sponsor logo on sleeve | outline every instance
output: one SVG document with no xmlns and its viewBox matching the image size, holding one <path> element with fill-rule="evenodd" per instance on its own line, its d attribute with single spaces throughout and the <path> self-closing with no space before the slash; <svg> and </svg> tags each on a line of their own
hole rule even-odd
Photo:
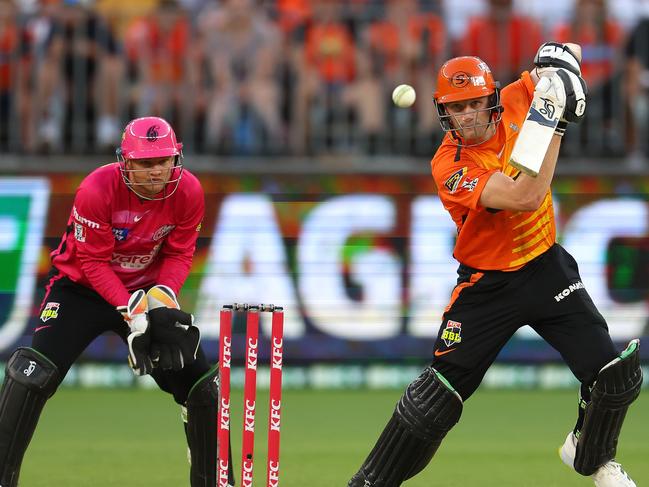
<svg viewBox="0 0 649 487">
<path fill-rule="evenodd" d="M 85 242 L 86 240 L 86 231 L 84 226 L 76 222 L 74 224 L 74 236 L 77 241 L 81 242 Z"/>
<path fill-rule="evenodd" d="M 45 322 L 51 319 L 55 319 L 58 317 L 58 313 L 60 305 L 60 303 L 54 302 L 48 302 L 43 309 L 40 316 L 41 321 Z"/>
<path fill-rule="evenodd" d="M 444 184 L 449 193 L 453 194 L 457 189 L 462 179 L 467 171 L 467 167 L 463 167 L 463 168 L 455 172 L 448 178 Z"/>
<path fill-rule="evenodd" d="M 74 219 L 83 225 L 84 225 L 92 229 L 99 229 L 100 225 L 97 223 L 84 217 L 79 214 L 76 208 L 76 206 L 73 206 L 73 215 Z"/>
</svg>

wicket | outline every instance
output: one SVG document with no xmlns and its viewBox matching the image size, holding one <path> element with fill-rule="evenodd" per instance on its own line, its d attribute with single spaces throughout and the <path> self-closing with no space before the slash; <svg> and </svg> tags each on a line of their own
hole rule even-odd
<svg viewBox="0 0 649 487">
<path fill-rule="evenodd" d="M 279 464 L 280 442 L 282 379 L 283 344 L 283 308 L 272 305 L 257 305 L 236 304 L 223 306 L 220 313 L 219 358 L 220 396 L 217 423 L 218 446 L 217 463 L 218 487 L 226 487 L 228 483 L 230 436 L 230 381 L 232 350 L 232 326 L 233 312 L 246 312 L 246 340 L 243 425 L 241 473 L 241 486 L 246 487 L 253 487 L 254 443 L 257 382 L 257 361 L 259 346 L 259 317 L 261 312 L 270 312 L 272 317 L 270 364 L 270 384 L 267 473 L 266 487 L 277 487 L 279 483 Z"/>
</svg>

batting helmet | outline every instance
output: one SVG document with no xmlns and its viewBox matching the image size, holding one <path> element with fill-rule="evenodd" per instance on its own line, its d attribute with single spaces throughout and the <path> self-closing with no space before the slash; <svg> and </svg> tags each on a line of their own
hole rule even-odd
<svg viewBox="0 0 649 487">
<path fill-rule="evenodd" d="M 488 65 L 478 57 L 472 56 L 455 57 L 443 64 L 438 73 L 437 80 L 437 89 L 434 94 L 434 100 L 442 127 L 446 132 L 454 130 L 451 124 L 451 118 L 444 107 L 445 103 L 467 100 L 489 96 L 489 106 L 486 110 L 490 110 L 492 115 L 489 123 L 498 123 L 501 117 L 502 109 L 500 102 L 500 94 L 499 83 L 495 81 Z"/>
<path fill-rule="evenodd" d="M 178 142 L 174 131 L 170 124 L 161 117 L 141 117 L 133 120 L 127 124 L 123 133 L 121 145 L 117 150 L 117 154 L 123 178 L 128 187 L 141 197 L 147 199 L 162 199 L 167 198 L 175 192 L 182 176 L 183 166 L 182 143 Z M 153 198 L 145 196 L 136 190 L 136 186 L 148 183 L 133 183 L 127 175 L 138 169 L 127 169 L 125 161 L 132 160 L 169 157 L 174 156 L 174 167 L 171 175 L 165 186 L 163 193 L 160 197 Z M 174 186 L 170 191 L 169 185 Z"/>
</svg>

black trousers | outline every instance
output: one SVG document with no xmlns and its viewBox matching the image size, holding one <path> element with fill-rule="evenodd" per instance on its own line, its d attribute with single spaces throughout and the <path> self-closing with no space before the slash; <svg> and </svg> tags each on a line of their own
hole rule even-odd
<svg viewBox="0 0 649 487">
<path fill-rule="evenodd" d="M 573 257 L 560 245 L 556 244 L 545 253 L 515 272 L 481 271 L 461 265 L 458 270 L 458 282 L 443 318 L 434 350 L 433 366 L 442 373 L 465 401 L 476 390 L 485 374 L 504 345 L 521 326 L 529 325 L 548 343 L 557 350 L 578 380 L 587 385 L 593 382 L 600 369 L 618 355 L 609 335 L 606 322 L 593 303 L 581 281 L 577 264 Z"/>
<path fill-rule="evenodd" d="M 62 379 L 84 350 L 98 336 L 107 332 L 114 332 L 125 342 L 130 330 L 121 315 L 97 293 L 62 276 L 54 269 L 50 277 L 32 340 L 32 347 L 50 359 L 58 367 Z M 190 390 L 200 377 L 210 369 L 202 348 L 199 348 L 196 361 L 179 371 L 165 371 L 155 368 L 152 376 L 162 390 L 173 395 L 175 401 L 179 404 L 184 404 Z M 125 347 L 124 352 L 125 362 L 128 353 Z"/>
</svg>

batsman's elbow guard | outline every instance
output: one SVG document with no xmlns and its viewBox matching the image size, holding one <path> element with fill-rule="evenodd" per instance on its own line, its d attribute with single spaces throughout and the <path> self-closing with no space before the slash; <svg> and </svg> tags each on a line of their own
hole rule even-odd
<svg viewBox="0 0 649 487">
<path fill-rule="evenodd" d="M 546 69 L 551 70 L 554 68 L 562 68 L 567 70 L 578 76 L 581 76 L 581 64 L 576 54 L 568 47 L 564 44 L 556 42 L 546 42 L 540 46 L 535 56 L 534 61 L 538 74 L 541 75 Z"/>
</svg>

